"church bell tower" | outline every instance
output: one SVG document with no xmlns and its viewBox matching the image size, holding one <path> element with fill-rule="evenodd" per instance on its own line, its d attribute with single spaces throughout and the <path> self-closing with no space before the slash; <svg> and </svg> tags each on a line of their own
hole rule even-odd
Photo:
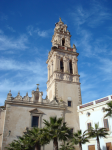
<svg viewBox="0 0 112 150">
<path fill-rule="evenodd" d="M 49 100 L 52 101 L 53 99 L 57 99 L 58 101 L 62 101 L 64 102 L 66 107 L 65 116 L 65 120 L 72 129 L 77 128 L 78 130 L 78 123 L 77 106 L 82 104 L 81 97 L 80 84 L 79 79 L 80 75 L 78 73 L 77 63 L 78 59 L 77 58 L 79 54 L 76 52 L 76 48 L 74 44 L 73 47 L 73 49 L 70 44 L 70 40 L 71 36 L 69 31 L 67 29 L 67 25 L 62 22 L 60 17 L 60 19 L 59 22 L 55 24 L 54 34 L 52 37 L 52 46 L 51 50 L 48 55 L 48 59 L 46 63 L 48 64 L 47 69 L 48 67 L 48 72 L 47 91 L 47 95 Z"/>
</svg>

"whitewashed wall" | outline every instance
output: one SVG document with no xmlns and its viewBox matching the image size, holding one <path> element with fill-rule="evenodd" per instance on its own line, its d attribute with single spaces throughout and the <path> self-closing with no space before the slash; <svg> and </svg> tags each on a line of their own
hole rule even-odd
<svg viewBox="0 0 112 150">
<path fill-rule="evenodd" d="M 90 121 L 93 128 L 96 125 L 94 124 L 99 122 L 99 127 L 104 127 L 104 123 L 103 120 L 106 113 L 104 112 L 103 112 L 102 108 L 105 107 L 105 108 L 107 107 L 106 103 L 112 100 L 111 98 L 112 98 L 111 96 L 108 96 L 108 99 L 110 99 L 103 102 L 99 102 L 101 103 L 96 104 L 95 101 L 93 101 L 93 105 L 92 106 L 88 106 L 84 108 L 81 108 L 81 110 L 79 105 L 78 108 L 79 116 L 80 128 L 82 131 L 83 133 L 86 129 L 87 131 L 87 123 L 90 123 Z M 100 142 L 101 150 L 106 150 L 106 143 L 107 143 L 111 142 L 112 144 L 112 118 L 111 118 L 107 117 L 106 119 L 108 118 L 109 126 L 109 137 L 108 135 L 107 139 L 104 138 L 100 138 Z M 95 145 L 95 149 L 97 149 L 97 147 L 96 138 L 92 139 L 90 139 L 90 143 L 83 144 L 83 150 L 88 150 L 88 145 Z M 90 114 L 90 116 L 87 115 L 88 111 Z"/>
</svg>

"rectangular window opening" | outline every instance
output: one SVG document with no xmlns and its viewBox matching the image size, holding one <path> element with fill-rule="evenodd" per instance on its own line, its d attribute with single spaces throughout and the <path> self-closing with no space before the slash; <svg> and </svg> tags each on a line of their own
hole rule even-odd
<svg viewBox="0 0 112 150">
<path fill-rule="evenodd" d="M 91 123 L 87 123 L 87 129 L 90 130 L 91 128 Z"/>
<path fill-rule="evenodd" d="M 108 119 L 104 119 L 104 129 L 105 127 L 108 131 L 109 130 L 109 126 Z"/>
<path fill-rule="evenodd" d="M 110 150 L 111 148 L 111 141 L 110 143 L 106 143 L 106 146 L 107 150 Z"/>
<path fill-rule="evenodd" d="M 71 107 L 71 103 L 72 105 L 71 101 L 68 101 L 68 107 Z"/>
<path fill-rule="evenodd" d="M 39 116 L 32 116 L 32 127 L 38 127 L 39 123 Z"/>
</svg>

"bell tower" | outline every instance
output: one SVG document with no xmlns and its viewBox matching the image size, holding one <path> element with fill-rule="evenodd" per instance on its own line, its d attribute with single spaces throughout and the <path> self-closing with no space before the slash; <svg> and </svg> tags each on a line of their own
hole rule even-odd
<svg viewBox="0 0 112 150">
<path fill-rule="evenodd" d="M 70 42 L 71 35 L 69 31 L 67 29 L 67 25 L 62 22 L 61 17 L 59 21 L 59 22 L 55 24 L 54 34 L 52 37 L 52 46 L 51 50 L 48 55 L 48 59 L 46 63 L 48 64 L 47 69 L 48 67 L 48 72 L 47 91 L 47 95 L 49 100 L 52 101 L 54 98 L 58 100 L 58 101 L 62 101 L 64 102 L 66 107 L 65 116 L 65 120 L 71 128 L 75 128 L 78 129 L 78 121 L 77 106 L 81 104 L 82 104 L 81 98 L 81 94 L 79 78 L 80 76 L 78 73 L 77 63 L 78 59 L 77 58 L 79 54 L 76 52 L 76 48 L 74 44 L 73 43 L 73 47 L 71 47 Z"/>
</svg>

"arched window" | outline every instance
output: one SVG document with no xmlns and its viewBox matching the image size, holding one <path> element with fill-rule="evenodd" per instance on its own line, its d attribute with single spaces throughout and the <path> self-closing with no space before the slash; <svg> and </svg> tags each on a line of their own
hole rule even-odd
<svg viewBox="0 0 112 150">
<path fill-rule="evenodd" d="M 60 69 L 63 73 L 64 72 L 63 59 L 61 59 L 60 62 Z"/>
<path fill-rule="evenodd" d="M 63 37 L 62 42 L 62 46 L 66 45 L 65 44 L 65 39 Z"/>
<path fill-rule="evenodd" d="M 69 62 L 70 74 L 73 74 L 72 65 L 72 61 L 70 60 Z"/>
</svg>

